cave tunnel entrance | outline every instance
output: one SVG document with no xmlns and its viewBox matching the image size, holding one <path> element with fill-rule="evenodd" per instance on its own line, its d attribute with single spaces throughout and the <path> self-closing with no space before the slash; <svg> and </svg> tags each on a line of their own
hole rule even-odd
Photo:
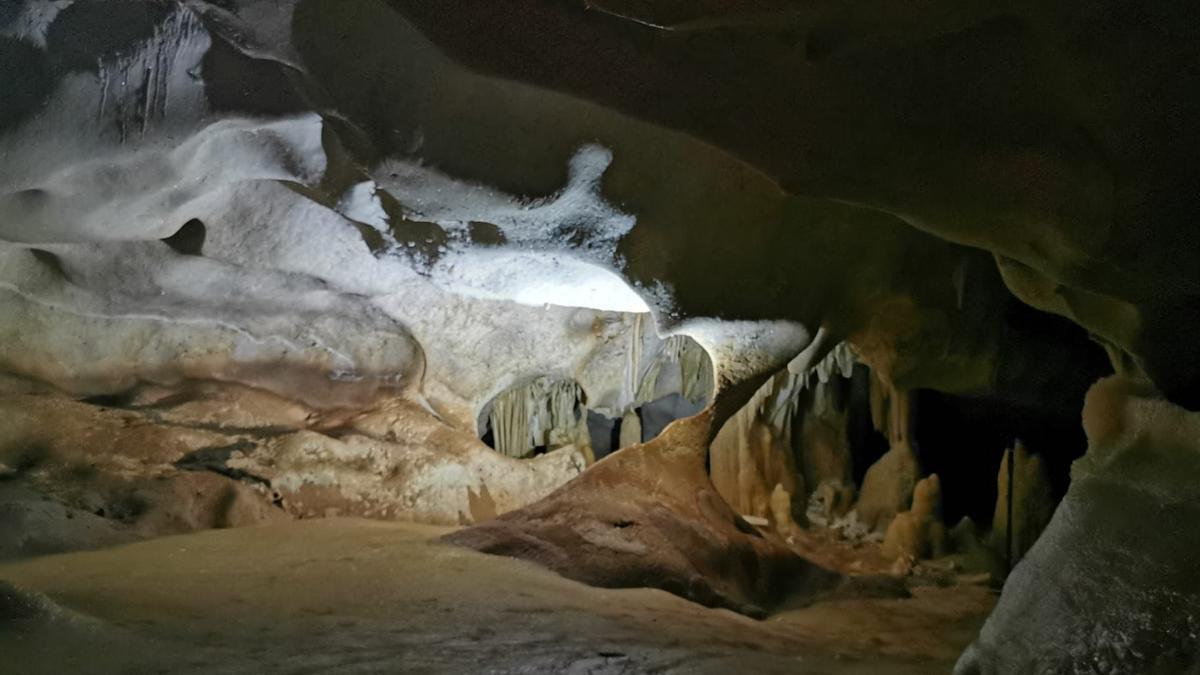
<svg viewBox="0 0 1200 675">
<path fill-rule="evenodd" d="M 997 500 L 997 478 L 1005 452 L 1019 440 L 1031 452 L 1041 457 L 1047 471 L 1055 502 L 1062 499 L 1070 483 L 1070 464 L 1085 453 L 1087 442 L 1077 416 L 1067 417 L 1036 408 L 990 399 L 957 396 L 922 389 L 917 396 L 919 413 L 915 431 L 915 444 L 924 474 L 935 473 L 941 478 L 943 518 L 951 526 L 965 516 L 982 525 L 990 523 Z"/>
<path fill-rule="evenodd" d="M 851 456 L 852 470 L 851 474 L 855 485 L 861 485 L 868 468 L 883 456 L 890 449 L 887 436 L 875 428 L 871 411 L 871 371 L 865 364 L 855 363 L 848 385 L 847 404 L 847 439 Z"/>
<path fill-rule="evenodd" d="M 571 379 L 542 376 L 511 386 L 497 395 L 483 407 L 479 416 L 478 425 L 481 440 L 501 454 L 518 459 L 530 458 L 567 446 L 590 446 L 584 393 L 581 386 Z"/>
</svg>

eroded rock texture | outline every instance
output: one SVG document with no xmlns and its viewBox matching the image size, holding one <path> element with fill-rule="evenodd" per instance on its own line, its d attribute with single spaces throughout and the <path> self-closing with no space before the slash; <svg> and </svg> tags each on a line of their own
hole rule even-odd
<svg viewBox="0 0 1200 675">
<path fill-rule="evenodd" d="M 86 542 L 294 515 L 357 513 L 467 524 L 502 517 L 455 536 L 460 543 L 535 560 L 575 578 L 603 585 L 656 585 L 708 604 L 757 613 L 792 581 L 825 579 L 770 536 L 748 527 L 704 474 L 704 452 L 725 424 L 715 457 L 720 493 L 785 531 L 807 491 L 818 491 L 831 518 L 849 503 L 839 416 L 816 387 L 805 425 L 787 429 L 806 367 L 763 384 L 808 346 L 818 353 L 846 343 L 871 370 L 888 452 L 865 479 L 855 513 L 880 531 L 899 513 L 924 522 L 928 502 L 910 502 L 921 471 L 910 428 L 913 392 L 922 388 L 1055 407 L 1065 377 L 1080 371 L 1082 336 L 1013 317 L 1020 302 L 1068 318 L 1105 346 L 1114 369 L 1184 407 L 1200 407 L 1200 265 L 1195 227 L 1200 9 L 1188 2 L 810 3 L 786 1 L 426 0 L 19 0 L 0 9 L 0 341 L 0 386 L 12 411 L 0 449 L 11 486 L 56 499 L 12 518 L 21 546 L 50 551 L 58 541 L 27 542 L 41 523 L 90 512 Z M 1180 572 L 1193 477 L 1184 413 L 1106 384 L 1088 408 L 1092 451 L 1066 504 L 1010 582 L 1004 605 L 963 667 L 1007 671 L 1073 668 L 1092 656 L 1113 669 L 1170 669 L 1195 656 L 1166 638 L 1190 636 L 1193 594 Z M 543 396 L 548 429 L 503 399 L 493 425 L 511 455 L 554 445 L 558 450 L 528 461 L 496 453 L 479 442 L 486 405 L 533 381 L 560 383 L 570 394 Z M 621 420 L 616 453 L 563 487 L 587 462 L 579 416 L 566 399 Z M 664 419 L 644 412 L 668 389 L 703 414 L 649 441 Z M 1011 617 L 1033 614 L 1066 651 L 1028 637 Z M 1145 536 L 1132 523 L 1155 515 L 1181 537 Z M 223 407 L 224 387 L 267 400 Z M 1075 588 L 1088 612 L 1046 587 Z M 1094 585 L 1111 574 L 1126 579 L 1107 595 Z M 777 462 L 797 437 L 809 453 Z M 52 427 L 55 415 L 89 422 Z M 706 355 L 680 347 L 687 333 Z M 1079 630 L 1095 614 L 1100 633 Z"/>
<path fill-rule="evenodd" d="M 454 54 L 477 68 L 571 92 L 712 142 L 763 171 L 790 193 L 817 198 L 796 203 L 812 223 L 827 213 L 824 198 L 871 207 L 938 236 L 993 252 L 1009 288 L 1036 307 L 1071 317 L 1143 367 L 1170 398 L 1192 405 L 1199 374 L 1196 345 L 1179 336 L 1195 333 L 1190 305 L 1198 280 L 1193 264 L 1200 242 L 1185 224 L 1197 205 L 1194 162 L 1200 139 L 1191 121 L 1200 104 L 1189 70 L 1197 61 L 1197 8 L 1186 2 L 1134 7 L 1115 2 L 1025 3 L 961 7 L 938 3 L 902 8 L 876 3 L 848 8 L 760 2 L 710 3 L 683 9 L 674 3 L 603 3 L 608 12 L 591 12 L 585 3 L 532 0 L 501 5 L 480 0 L 458 0 L 451 9 L 402 0 L 393 3 Z M 765 290 L 774 284 L 761 276 L 756 282 Z M 608 75 L 626 73 L 618 85 Z M 904 320 L 901 310 L 886 320 Z M 841 217 L 860 217 L 850 208 Z"/>
<path fill-rule="evenodd" d="M 973 647 L 961 659 L 955 672 L 962 675 L 1000 673 L 1193 673 L 1198 662 L 1197 623 L 1200 619 L 1200 592 L 1195 573 L 1195 539 L 1191 531 L 1198 515 L 1195 477 L 1200 470 L 1197 440 L 1200 436 L 1198 416 L 1156 398 L 1154 390 L 1118 377 L 1098 383 L 1089 394 L 1083 417 L 1090 444 L 1088 455 L 1075 464 L 1073 484 L 1047 529 L 1006 582 L 999 604 Z"/>
<path fill-rule="evenodd" d="M 570 578 L 605 587 L 658 587 L 702 604 L 757 616 L 794 592 L 812 595 L 835 588 L 839 576 L 799 557 L 780 540 L 749 525 L 719 495 L 705 473 L 703 449 L 710 435 L 711 412 L 672 425 L 662 436 L 646 444 L 625 449 L 595 465 L 582 476 L 536 504 L 446 537 L 445 541 L 484 552 L 534 561 Z"/>
</svg>

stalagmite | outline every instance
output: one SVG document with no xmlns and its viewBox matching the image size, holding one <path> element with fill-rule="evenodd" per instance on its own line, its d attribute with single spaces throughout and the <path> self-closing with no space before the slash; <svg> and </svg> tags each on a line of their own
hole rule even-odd
<svg viewBox="0 0 1200 675">
<path fill-rule="evenodd" d="M 1009 522 L 1009 463 L 1014 457 L 1012 495 L 1012 561 L 1016 562 L 1032 547 L 1052 517 L 1056 504 L 1048 473 L 1041 458 L 1025 448 L 1024 444 L 1018 441 L 1013 449 L 1006 452 L 997 476 L 998 495 L 992 522 L 990 545 L 1002 558 L 1010 553 L 1007 549 Z"/>
<path fill-rule="evenodd" d="M 861 486 L 859 500 L 855 507 L 861 522 L 877 531 L 885 531 L 894 516 L 909 507 L 920 472 L 918 461 L 911 443 L 911 424 L 915 413 L 909 392 L 896 390 L 872 372 L 871 406 L 872 419 L 876 429 L 887 436 L 890 449 L 868 469 Z"/>
<path fill-rule="evenodd" d="M 796 527 L 793 515 L 793 504 L 791 494 L 780 484 L 776 484 L 770 498 L 771 521 L 776 531 L 784 538 L 791 536 Z"/>
<path fill-rule="evenodd" d="M 814 363 L 815 348 L 811 347 L 790 362 L 787 369 L 776 374 L 762 386 L 742 409 L 722 427 L 712 445 L 710 460 L 712 478 L 722 496 L 744 514 L 767 517 L 773 507 L 774 494 L 779 485 L 792 499 L 792 516 L 803 523 L 810 490 L 823 480 L 850 482 L 851 465 L 845 431 L 845 416 L 837 391 L 852 371 L 855 358 L 846 343 L 838 343 Z"/>
<path fill-rule="evenodd" d="M 905 557 L 915 560 L 941 556 L 946 552 L 947 538 L 946 528 L 941 518 L 941 488 L 938 476 L 934 474 L 919 481 L 914 490 L 911 510 L 896 515 L 888 527 L 882 546 L 882 555 L 894 559 Z"/>
<path fill-rule="evenodd" d="M 642 442 L 642 427 L 640 418 L 635 410 L 629 410 L 624 413 L 621 419 L 619 435 L 619 447 L 624 448 L 633 446 Z"/>
<path fill-rule="evenodd" d="M 912 448 L 905 442 L 894 446 L 869 469 L 864 478 L 859 498 L 855 508 L 860 521 L 873 530 L 884 531 L 895 515 L 909 507 L 919 475 L 917 459 Z"/>
</svg>

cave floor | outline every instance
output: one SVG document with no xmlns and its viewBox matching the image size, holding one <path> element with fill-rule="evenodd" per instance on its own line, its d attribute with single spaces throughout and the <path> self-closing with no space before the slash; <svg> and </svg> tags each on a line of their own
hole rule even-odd
<svg viewBox="0 0 1200 675">
<path fill-rule="evenodd" d="M 911 599 L 834 600 L 757 621 L 726 611 L 702 608 L 658 590 L 596 590 L 522 562 L 449 547 L 432 542 L 446 528 L 348 519 L 328 519 L 173 536 L 100 550 L 41 557 L 0 566 L 0 580 L 49 597 L 48 610 L 22 618 L 0 618 L 0 655 L 13 673 L 253 673 L 380 672 L 429 673 L 639 673 L 643 672 L 850 673 L 894 674 L 948 672 L 995 602 L 985 586 L 916 587 Z"/>
</svg>

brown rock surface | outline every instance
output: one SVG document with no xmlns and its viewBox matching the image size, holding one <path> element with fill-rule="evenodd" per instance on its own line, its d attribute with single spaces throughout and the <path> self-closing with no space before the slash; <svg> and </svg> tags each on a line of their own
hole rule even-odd
<svg viewBox="0 0 1200 675">
<path fill-rule="evenodd" d="M 946 530 L 941 518 L 941 491 L 939 477 L 935 474 L 918 481 L 914 491 L 912 509 L 899 514 L 893 519 L 886 532 L 882 548 L 883 555 L 894 559 L 904 557 L 917 560 L 944 555 L 946 551 Z"/>
<path fill-rule="evenodd" d="M 722 500 L 706 475 L 701 449 L 707 445 L 712 411 L 672 424 L 656 440 L 620 451 L 599 462 L 575 480 L 539 502 L 486 523 L 448 535 L 445 541 L 489 553 L 534 561 L 572 579 L 603 587 L 658 587 L 704 605 L 726 608 L 756 616 L 793 591 L 810 595 L 834 588 L 839 576 L 799 557 L 778 539 L 750 526 Z"/>
</svg>

